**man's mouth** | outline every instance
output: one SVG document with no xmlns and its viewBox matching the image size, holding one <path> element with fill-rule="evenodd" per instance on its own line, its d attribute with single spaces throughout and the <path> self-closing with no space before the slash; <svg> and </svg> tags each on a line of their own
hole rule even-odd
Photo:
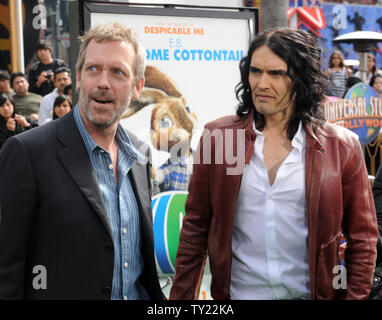
<svg viewBox="0 0 382 320">
<path fill-rule="evenodd" d="M 273 99 L 273 98 L 272 96 L 260 94 L 256 94 L 256 96 L 258 99 L 262 99 L 266 100 Z"/>
<path fill-rule="evenodd" d="M 98 103 L 103 104 L 105 104 L 112 103 L 113 101 L 114 100 L 103 98 L 94 98 L 92 99 Z"/>
</svg>

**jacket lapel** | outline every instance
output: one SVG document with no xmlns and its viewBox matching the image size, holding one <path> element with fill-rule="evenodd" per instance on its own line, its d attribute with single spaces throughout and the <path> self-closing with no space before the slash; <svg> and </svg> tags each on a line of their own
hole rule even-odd
<svg viewBox="0 0 382 320">
<path fill-rule="evenodd" d="M 66 147 L 58 153 L 58 157 L 73 179 L 81 191 L 94 209 L 97 215 L 103 224 L 111 239 L 113 239 L 109 219 L 100 189 L 99 189 L 97 180 L 92 168 L 90 160 L 82 138 L 75 123 L 73 112 L 70 112 L 68 115 L 57 121 L 57 139 Z"/>
<path fill-rule="evenodd" d="M 151 185 L 149 185 L 148 176 L 152 175 L 149 171 L 146 161 L 142 162 L 138 160 L 134 162 L 129 173 L 131 181 L 137 202 L 139 209 L 141 220 L 147 220 L 152 222 L 151 203 Z M 130 132 L 126 130 L 128 135 L 132 142 L 134 146 L 142 156 L 145 156 L 145 159 L 150 162 L 151 160 L 151 155 L 148 145 L 147 148 L 142 148 L 143 142 L 138 140 L 136 136 Z"/>
<path fill-rule="evenodd" d="M 140 205 L 144 203 L 143 195 L 147 194 L 147 176 L 146 167 L 138 162 L 139 161 L 135 161 L 131 168 L 130 172 L 130 176 L 133 187 L 136 194 L 135 195 Z"/>
<path fill-rule="evenodd" d="M 305 179 L 306 199 L 307 211 L 308 233 L 309 266 L 310 274 L 310 283 L 312 298 L 315 299 L 315 273 L 317 245 L 317 227 L 320 191 L 323 156 L 325 150 L 312 130 L 311 125 L 307 125 L 305 128 L 306 132 L 306 144 L 305 167 Z"/>
</svg>

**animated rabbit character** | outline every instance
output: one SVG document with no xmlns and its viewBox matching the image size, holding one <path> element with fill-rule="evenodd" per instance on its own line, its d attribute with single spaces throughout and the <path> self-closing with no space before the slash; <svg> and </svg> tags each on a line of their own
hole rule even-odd
<svg viewBox="0 0 382 320">
<path fill-rule="evenodd" d="M 193 132 L 196 128 L 197 124 L 197 117 L 188 107 L 185 99 L 173 81 L 157 68 L 153 66 L 147 66 L 145 73 L 146 82 L 140 97 L 132 102 L 125 116 L 126 117 L 133 115 L 141 109 L 153 103 L 154 105 L 151 115 L 151 124 L 150 139 L 153 146 L 158 150 L 170 153 L 170 157 L 165 163 L 155 170 L 153 170 L 153 178 L 159 185 L 161 192 L 175 190 L 187 191 L 192 169 L 193 162 L 192 153 L 190 149 L 190 144 Z"/>
</svg>

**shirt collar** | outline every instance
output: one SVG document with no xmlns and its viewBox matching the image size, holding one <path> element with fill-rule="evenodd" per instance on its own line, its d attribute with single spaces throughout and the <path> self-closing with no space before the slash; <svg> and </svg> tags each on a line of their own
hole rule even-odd
<svg viewBox="0 0 382 320">
<path fill-rule="evenodd" d="M 171 156 L 168 160 L 169 163 L 174 165 L 178 165 L 182 167 L 186 167 L 187 165 L 186 159 L 183 155 L 182 157 L 178 157 L 172 161 L 171 158 Z"/>
<path fill-rule="evenodd" d="M 305 138 L 306 134 L 304 128 L 302 124 L 302 121 L 300 121 L 299 124 L 297 131 L 293 138 L 291 142 L 292 146 L 298 150 L 300 152 L 301 152 L 305 144 Z M 255 123 L 254 121 L 253 124 L 253 129 L 256 134 L 256 135 L 264 137 L 264 134 L 256 128 Z"/>
<path fill-rule="evenodd" d="M 116 138 L 120 151 L 124 152 L 130 157 L 134 160 L 143 161 L 144 157 L 134 146 L 125 129 L 119 124 L 117 128 L 116 134 Z M 80 114 L 79 108 L 77 103 L 73 111 L 76 124 L 79 130 L 84 142 L 86 149 L 90 157 L 94 150 L 102 150 L 108 153 L 108 151 L 99 146 L 93 139 L 86 129 Z"/>
<path fill-rule="evenodd" d="M 300 121 L 299 124 L 298 129 L 291 142 L 292 146 L 295 148 L 300 152 L 301 152 L 304 147 L 305 143 L 305 136 L 306 134 L 302 124 L 302 121 Z"/>
<path fill-rule="evenodd" d="M 136 149 L 131 140 L 126 130 L 119 124 L 117 128 L 116 137 L 116 139 L 118 143 L 119 148 L 129 156 L 135 160 L 142 161 L 143 161 L 145 157 Z"/>
<path fill-rule="evenodd" d="M 253 129 L 257 136 L 258 135 L 263 136 L 264 137 L 263 133 L 259 130 L 257 129 L 255 125 L 255 121 L 253 121 Z"/>
</svg>

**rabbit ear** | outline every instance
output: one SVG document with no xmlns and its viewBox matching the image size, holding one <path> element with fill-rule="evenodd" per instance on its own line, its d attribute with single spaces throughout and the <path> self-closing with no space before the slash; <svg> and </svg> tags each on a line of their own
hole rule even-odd
<svg viewBox="0 0 382 320">
<path fill-rule="evenodd" d="M 166 74 L 161 71 L 155 66 L 147 65 L 145 72 L 145 87 L 151 87 L 149 88 L 159 89 L 165 92 L 168 96 L 172 96 L 178 98 L 182 97 L 182 93 L 180 91 L 177 87 L 174 81 L 171 80 Z"/>
<path fill-rule="evenodd" d="M 143 108 L 153 103 L 156 103 L 168 97 L 163 91 L 156 89 L 148 88 L 144 87 L 138 99 L 131 100 L 129 107 L 123 115 L 123 119 L 131 116 L 136 113 Z"/>
<path fill-rule="evenodd" d="M 185 106 L 187 106 L 187 102 L 176 85 L 166 74 L 161 71 L 155 66 L 147 65 L 145 71 L 145 82 L 144 87 L 140 95 L 137 99 L 132 100 L 129 107 L 123 115 L 122 118 L 126 118 L 131 116 L 143 108 L 151 104 L 156 103 L 166 98 L 173 97 L 181 99 Z"/>
</svg>

